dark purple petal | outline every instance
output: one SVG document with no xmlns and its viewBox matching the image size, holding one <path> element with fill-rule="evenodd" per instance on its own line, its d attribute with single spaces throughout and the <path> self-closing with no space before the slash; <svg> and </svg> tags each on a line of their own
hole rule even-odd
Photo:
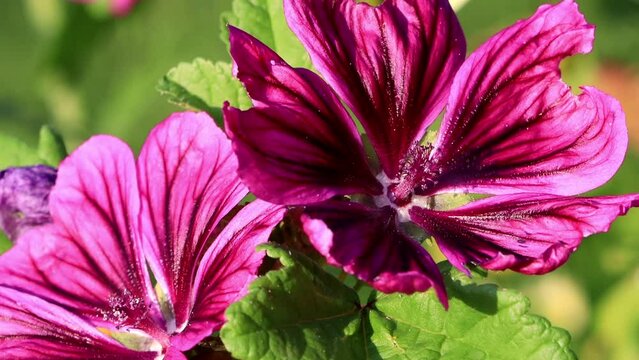
<svg viewBox="0 0 639 360">
<path fill-rule="evenodd" d="M 31 295 L 17 291 L 8 287 L 0 286 L 0 356 L 4 359 L 18 359 L 31 360 L 44 359 L 48 360 L 57 359 L 61 360 L 72 359 L 152 360 L 157 358 L 159 354 L 155 352 L 141 352 L 130 350 L 102 333 L 93 325 L 62 308 Z"/>
<path fill-rule="evenodd" d="M 311 242 L 320 253 L 325 256 L 329 264 L 341 267 L 347 272 L 367 282 L 382 292 L 401 292 L 409 294 L 418 291 L 425 291 L 433 286 L 442 304 L 447 308 L 447 297 L 441 274 L 428 252 L 416 241 L 403 234 L 397 226 L 395 211 L 388 207 L 379 209 L 367 207 L 358 203 L 332 201 L 313 206 L 308 206 L 302 216 L 303 227 Z"/>
<path fill-rule="evenodd" d="M 389 177 L 395 177 L 400 162 L 414 143 L 420 141 L 427 126 L 433 122 L 442 109 L 454 74 L 465 57 L 465 38 L 455 15 L 447 0 L 387 0 L 377 7 L 353 0 L 284 0 L 285 12 L 289 25 L 310 53 L 313 64 L 350 107 L 363 125 L 377 152 L 384 170 Z"/>
<path fill-rule="evenodd" d="M 158 282 L 169 297 L 175 317 L 175 324 L 169 325 L 169 331 L 181 328 L 187 323 L 194 304 L 193 285 L 198 266 L 206 251 L 219 221 L 248 193 L 246 187 L 242 185 L 237 174 L 237 161 L 232 151 L 231 143 L 208 115 L 201 113 L 184 112 L 174 114 L 153 129 L 145 142 L 138 161 L 139 186 L 142 199 L 142 218 L 147 260 Z"/>
<path fill-rule="evenodd" d="M 225 321 L 224 312 L 229 305 L 244 296 L 248 290 L 248 286 L 257 275 L 258 268 L 262 262 L 264 252 L 255 250 L 256 246 L 267 241 L 272 230 L 281 220 L 284 212 L 284 208 L 257 199 L 245 207 L 236 214 L 217 237 L 203 258 L 195 280 L 196 300 L 188 326 L 183 332 L 172 340 L 173 344 L 181 350 L 189 349 L 214 331 L 219 331 Z"/>
<path fill-rule="evenodd" d="M 230 27 L 231 52 L 234 58 L 237 76 L 247 87 L 256 107 L 247 111 L 242 111 L 226 106 L 224 110 L 227 132 L 232 139 L 240 164 L 239 173 L 252 192 L 262 199 L 281 204 L 297 204 L 318 202 L 336 195 L 359 193 L 381 193 L 381 187 L 369 169 L 361 141 L 355 125 L 335 94 L 321 78 L 308 70 L 292 68 L 270 49 L 248 34 L 238 29 Z"/>
<path fill-rule="evenodd" d="M 88 318 L 106 328 L 133 327 L 154 335 L 162 321 L 155 316 L 158 312 L 149 294 L 153 294 L 142 254 L 142 247 L 138 232 L 139 227 L 140 203 L 133 155 L 126 144 L 110 136 L 96 136 L 84 143 L 60 165 L 56 183 L 50 195 L 50 209 L 54 224 L 37 227 L 23 235 L 17 245 L 0 258 L 0 283 L 38 296 L 48 301 L 59 305 L 82 317 Z"/>
<path fill-rule="evenodd" d="M 591 51 L 595 28 L 587 23 L 574 2 L 568 0 L 554 6 L 544 5 L 530 18 L 520 21 L 497 34 L 471 55 L 458 72 L 452 87 L 447 112 L 431 158 L 434 163 L 433 186 L 422 189 L 422 193 L 444 192 L 462 189 L 467 191 L 494 194 L 525 192 L 539 192 L 563 195 L 574 195 L 593 189 L 607 181 L 616 171 L 623 160 L 627 144 L 625 117 L 617 101 L 593 88 L 584 88 L 581 96 L 575 96 L 560 77 L 559 63 L 567 56 Z"/>
<path fill-rule="evenodd" d="M 51 217 L 49 211 L 49 195 L 56 179 L 56 169 L 42 165 L 27 167 L 9 168 L 0 172 L 0 229 L 5 232 L 12 241 L 16 241 L 28 229 L 51 222 Z"/>
<path fill-rule="evenodd" d="M 467 271 L 465 264 L 476 263 L 487 269 L 498 270 L 510 269 L 527 274 L 542 274 L 553 270 L 564 263 L 585 237 L 595 233 L 606 232 L 617 217 L 626 214 L 630 207 L 639 206 L 639 194 L 619 196 L 581 198 L 539 194 L 517 194 L 513 195 L 501 195 L 473 202 L 457 209 L 448 211 L 438 211 L 415 207 L 410 210 L 411 219 L 435 237 L 440 248 L 452 264 L 462 270 Z"/>
</svg>

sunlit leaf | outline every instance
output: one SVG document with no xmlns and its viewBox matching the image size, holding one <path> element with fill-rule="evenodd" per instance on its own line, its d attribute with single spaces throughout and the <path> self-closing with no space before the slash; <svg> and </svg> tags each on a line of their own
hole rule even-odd
<svg viewBox="0 0 639 360">
<path fill-rule="evenodd" d="M 299 41 L 289 28 L 284 15 L 283 4 L 283 0 L 233 0 L 232 5 L 232 10 L 222 14 L 222 40 L 228 44 L 228 34 L 227 25 L 229 24 L 239 28 L 251 34 L 274 50 L 292 66 L 310 68 L 311 64 L 309 56 Z"/>
<path fill-rule="evenodd" d="M 362 315 L 357 294 L 303 255 L 273 246 L 266 247 L 269 256 L 280 260 L 285 267 L 278 271 L 272 271 L 252 284 L 250 288 L 250 294 L 241 301 L 230 306 L 226 312 L 227 322 L 220 333 L 227 349 L 238 359 L 365 359 L 365 336 L 363 332 Z"/>
<path fill-rule="evenodd" d="M 273 245 L 267 245 L 268 255 L 279 259 L 284 268 L 269 273 L 253 283 L 247 296 L 229 308 L 226 314 L 228 321 L 221 332 L 222 340 L 237 359 L 274 359 L 289 358 L 312 359 L 575 359 L 569 347 L 570 337 L 564 330 L 554 328 L 543 318 L 529 314 L 529 301 L 516 291 L 499 289 L 494 285 L 478 285 L 446 263 L 442 268 L 450 298 L 450 309 L 446 311 L 432 291 L 411 295 L 374 293 L 365 304 L 361 304 L 356 291 L 348 287 L 304 256 Z"/>
<path fill-rule="evenodd" d="M 250 100 L 245 90 L 239 81 L 232 76 L 231 65 L 223 62 L 214 63 L 197 57 L 192 63 L 182 63 L 168 72 L 160 81 L 157 88 L 160 92 L 168 97 L 169 101 L 185 108 L 209 112 L 219 123 L 222 119 L 221 109 L 225 101 L 229 101 L 234 106 L 244 108 L 250 105 Z"/>
</svg>

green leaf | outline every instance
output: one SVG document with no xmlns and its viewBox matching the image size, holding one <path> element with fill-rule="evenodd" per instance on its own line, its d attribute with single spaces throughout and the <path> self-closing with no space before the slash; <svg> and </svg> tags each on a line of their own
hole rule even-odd
<svg viewBox="0 0 639 360">
<path fill-rule="evenodd" d="M 9 167 L 34 165 L 42 162 L 36 151 L 24 143 L 12 137 L 0 134 L 0 144 L 2 144 L 2 151 L 0 151 L 0 170 Z"/>
<path fill-rule="evenodd" d="M 222 340 L 234 357 L 240 359 L 278 359 L 282 358 L 311 359 L 542 359 L 575 359 L 569 347 L 570 338 L 567 332 L 553 327 L 543 318 L 528 314 L 529 302 L 524 296 L 514 291 L 499 289 L 494 285 L 477 285 L 464 275 L 447 264 L 442 267 L 450 299 L 449 311 L 443 308 L 432 291 L 410 295 L 373 293 L 368 303 L 361 305 L 356 292 L 342 283 L 306 257 L 274 245 L 264 246 L 271 257 L 279 258 L 284 268 L 269 273 L 252 284 L 246 297 L 228 308 L 226 315 L 228 320 L 221 332 Z"/>
<path fill-rule="evenodd" d="M 4 253 L 5 252 L 11 248 L 13 244 L 12 243 L 5 234 L 1 231 L 0 232 L 0 254 Z"/>
<path fill-rule="evenodd" d="M 38 156 L 49 165 L 54 166 L 58 166 L 61 161 L 68 155 L 63 139 L 57 132 L 50 127 L 45 125 L 40 130 L 38 149 Z"/>
<path fill-rule="evenodd" d="M 229 101 L 234 106 L 241 108 L 246 108 L 250 106 L 250 100 L 245 90 L 239 81 L 233 77 L 231 64 L 220 62 L 214 63 L 197 57 L 192 63 L 181 63 L 176 67 L 170 70 L 160 81 L 157 88 L 162 94 L 168 96 L 170 102 L 186 108 L 205 111 L 211 114 L 220 123 L 222 119 L 221 109 L 225 101 Z"/>
<path fill-rule="evenodd" d="M 226 313 L 227 322 L 221 331 L 221 337 L 225 345 L 236 359 L 358 359 L 365 358 L 364 347 L 365 341 L 362 324 L 362 316 L 357 294 L 304 256 L 273 245 L 263 246 L 270 257 L 278 258 L 284 267 L 280 270 L 270 272 L 258 279 L 250 286 L 249 293 L 243 300 L 230 306 Z"/>
<path fill-rule="evenodd" d="M 374 305 L 370 313 L 370 322 L 372 330 L 371 342 L 382 359 L 564 359 L 576 359 L 569 347 L 570 337 L 566 331 L 552 327 L 548 321 L 540 317 L 528 314 L 530 306 L 528 299 L 516 291 L 501 289 L 492 284 L 478 285 L 461 273 L 448 267 L 444 274 L 450 301 L 449 310 L 445 311 L 432 291 L 407 296 L 402 294 L 380 295 Z"/>
<path fill-rule="evenodd" d="M 311 61 L 305 49 L 290 29 L 284 16 L 283 0 L 234 0 L 232 4 L 232 11 L 223 13 L 221 17 L 222 31 L 222 40 L 228 45 L 229 42 L 227 25 L 229 24 L 239 28 L 251 34 L 259 39 L 276 52 L 290 64 L 296 67 L 311 68 Z"/>
</svg>

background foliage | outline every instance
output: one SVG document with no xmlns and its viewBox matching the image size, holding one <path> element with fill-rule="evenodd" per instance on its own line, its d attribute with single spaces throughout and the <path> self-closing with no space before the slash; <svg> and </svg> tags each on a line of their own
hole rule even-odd
<svg viewBox="0 0 639 360">
<path fill-rule="evenodd" d="M 36 158 L 40 128 L 45 123 L 61 132 L 70 150 L 94 133 L 110 133 L 127 140 L 135 150 L 139 148 L 149 129 L 177 107 L 168 103 L 154 88 L 168 71 L 180 62 L 186 62 L 185 66 L 213 66 L 219 60 L 228 61 L 226 46 L 220 38 L 219 13 L 231 10 L 231 0 L 142 1 L 129 17 L 113 19 L 93 8 L 71 4 L 62 0 L 9 0 L 0 2 L 0 143 L 4 148 L 17 136 Z M 490 280 L 522 291 L 531 298 L 533 312 L 546 316 L 555 325 L 568 329 L 573 337 L 573 347 L 581 359 L 639 359 L 639 215 L 636 211 L 616 222 L 609 234 L 590 237 L 564 267 L 549 276 L 527 277 L 510 273 L 492 275 Z M 630 152 L 619 174 L 597 193 L 610 194 L 639 191 L 639 101 L 639 3 L 635 0 L 578 0 L 589 22 L 597 24 L 597 40 L 593 54 L 572 59 L 564 64 L 565 78 L 573 85 L 589 84 L 597 86 L 619 98 L 626 111 L 631 138 Z M 470 0 L 459 14 L 471 50 L 504 26 L 531 14 L 542 1 Z M 0 155 L 0 165 L 4 166 L 26 160 L 4 150 Z M 211 100 L 205 96 L 215 96 L 215 90 L 204 89 L 202 101 Z M 168 80 L 179 79 L 181 73 L 176 70 Z M 212 62 L 194 61 L 198 56 Z M 243 102 L 242 94 L 234 94 Z"/>
</svg>

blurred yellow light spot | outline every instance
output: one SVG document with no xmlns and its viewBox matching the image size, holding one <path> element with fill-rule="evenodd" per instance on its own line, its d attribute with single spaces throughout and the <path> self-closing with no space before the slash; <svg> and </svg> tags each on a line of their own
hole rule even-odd
<svg viewBox="0 0 639 360">
<path fill-rule="evenodd" d="M 526 287 L 524 291 L 530 298 L 532 305 L 532 311 L 549 319 L 552 324 L 565 329 L 569 331 L 573 337 L 577 337 L 583 333 L 589 321 L 589 304 L 584 291 L 572 277 L 563 274 L 553 273 L 540 278 L 533 284 Z"/>
</svg>

